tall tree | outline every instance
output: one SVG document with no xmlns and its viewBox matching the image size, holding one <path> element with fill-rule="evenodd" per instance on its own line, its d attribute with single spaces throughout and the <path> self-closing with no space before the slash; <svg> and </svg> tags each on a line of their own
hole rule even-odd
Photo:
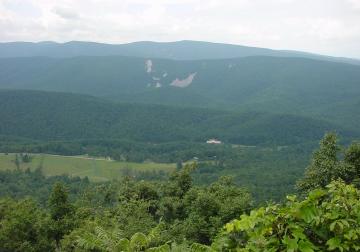
<svg viewBox="0 0 360 252">
<path fill-rule="evenodd" d="M 355 184 L 359 189 L 360 187 L 360 142 L 353 142 L 345 152 L 344 161 L 352 168 L 352 172 L 348 175 L 350 175 L 352 180 L 353 180 L 353 184 Z"/>
<path fill-rule="evenodd" d="M 68 193 L 65 187 L 60 183 L 56 183 L 53 188 L 53 190 L 49 198 L 50 218 L 51 216 L 50 226 L 50 230 L 49 235 L 56 241 L 57 247 L 59 247 L 60 241 L 64 235 L 68 233 L 73 229 L 74 223 L 72 217 L 73 212 L 74 214 L 74 209 L 68 199 Z"/>
<path fill-rule="evenodd" d="M 17 155 L 16 153 L 14 162 L 17 170 L 21 169 L 20 168 L 20 160 L 18 154 Z"/>
<path fill-rule="evenodd" d="M 333 133 L 327 133 L 320 142 L 320 148 L 314 152 L 313 157 L 310 164 L 306 170 L 303 178 L 299 180 L 297 186 L 300 191 L 307 192 L 316 188 L 323 188 L 333 180 L 341 179 L 348 184 L 357 181 L 360 176 L 360 164 L 360 148 L 359 143 L 354 143 L 347 149 L 345 151 L 344 159 L 339 159 L 339 151 L 341 149 L 337 143 L 337 136 Z"/>
<path fill-rule="evenodd" d="M 337 138 L 336 134 L 332 133 L 327 133 L 324 137 L 320 142 L 320 148 L 314 152 L 313 157 L 310 164 L 305 171 L 304 178 L 299 181 L 298 184 L 299 189 L 303 191 L 308 191 L 314 188 L 327 186 L 326 185 L 333 179 L 334 171 L 338 165 L 338 161 L 337 154 L 340 148 L 337 144 Z"/>
</svg>

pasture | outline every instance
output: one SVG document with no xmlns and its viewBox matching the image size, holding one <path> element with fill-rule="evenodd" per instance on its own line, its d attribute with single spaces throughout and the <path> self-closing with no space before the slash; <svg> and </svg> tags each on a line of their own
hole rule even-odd
<svg viewBox="0 0 360 252">
<path fill-rule="evenodd" d="M 32 158 L 31 162 L 27 163 L 21 162 L 19 166 L 21 170 L 29 168 L 32 170 L 41 167 L 43 172 L 46 176 L 50 176 L 67 174 L 71 176 L 88 177 L 91 181 L 98 182 L 121 178 L 124 174 L 131 173 L 133 171 L 137 172 L 154 171 L 161 171 L 168 172 L 172 171 L 176 168 L 175 164 L 152 163 L 152 162 L 137 163 L 127 162 L 108 160 L 104 158 L 96 158 L 84 156 L 62 156 L 46 154 L 31 154 Z M 1 152 L 0 157 L 0 170 L 16 169 L 15 154 L 12 153 L 7 155 Z"/>
</svg>

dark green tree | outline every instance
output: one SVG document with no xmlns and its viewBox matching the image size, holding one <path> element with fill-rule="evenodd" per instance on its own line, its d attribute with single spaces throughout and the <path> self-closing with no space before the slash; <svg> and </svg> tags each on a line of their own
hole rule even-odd
<svg viewBox="0 0 360 252">
<path fill-rule="evenodd" d="M 20 168 L 20 160 L 18 154 L 15 154 L 15 158 L 14 162 L 17 170 L 21 169 Z"/>
<path fill-rule="evenodd" d="M 349 165 L 352 169 L 352 171 L 349 175 L 353 181 L 354 184 L 359 188 L 360 188 L 360 142 L 353 142 L 348 148 L 345 152 L 344 160 L 348 166 Z"/>
<path fill-rule="evenodd" d="M 320 187 L 325 187 L 333 179 L 334 171 L 337 170 L 338 163 L 338 159 L 337 155 L 340 148 L 337 143 L 337 137 L 335 133 L 327 133 L 324 137 L 320 142 L 320 148 L 314 152 L 310 165 L 306 169 L 304 176 L 298 183 L 298 188 L 302 191 L 308 191 Z"/>
<path fill-rule="evenodd" d="M 198 242 L 205 244 L 209 244 L 216 235 L 221 227 L 226 223 L 236 218 L 241 214 L 246 212 L 251 206 L 251 196 L 248 191 L 235 185 L 231 177 L 222 177 L 217 181 L 207 187 L 193 187 L 185 196 L 184 202 L 187 215 L 187 217 L 184 221 L 184 235 L 188 240 Z"/>
<path fill-rule="evenodd" d="M 179 172 L 183 167 L 183 165 L 181 160 L 177 162 L 176 164 L 176 168 Z"/>
<path fill-rule="evenodd" d="M 349 148 L 345 150 L 344 160 L 339 158 L 340 154 L 339 152 L 341 148 L 337 143 L 337 136 L 333 133 L 327 133 L 320 142 L 320 148 L 314 152 L 313 157 L 310 164 L 306 170 L 303 178 L 299 180 L 297 186 L 300 191 L 307 192 L 316 188 L 323 188 L 333 180 L 341 179 L 348 184 L 358 180 L 360 175 L 359 172 L 360 148 L 358 143 L 353 143 Z"/>
<path fill-rule="evenodd" d="M 50 223 L 49 233 L 51 238 L 52 237 L 55 241 L 59 248 L 60 241 L 64 235 L 69 233 L 75 225 L 72 215 L 74 212 L 74 207 L 69 201 L 68 197 L 68 193 L 64 185 L 60 183 L 56 183 L 53 188 L 52 192 L 49 198 L 49 202 L 50 218 L 51 218 Z"/>
<path fill-rule="evenodd" d="M 21 158 L 22 162 L 26 163 L 30 163 L 31 162 L 33 157 L 29 154 L 25 153 L 26 154 L 21 154 Z"/>
<path fill-rule="evenodd" d="M 4 252 L 21 251 L 37 252 L 38 251 L 53 251 L 55 246 L 54 242 L 48 239 L 46 233 L 47 226 L 46 222 L 47 216 L 46 212 L 37 207 L 36 203 L 29 199 L 17 201 L 10 199 L 0 199 L 0 251 Z"/>
</svg>

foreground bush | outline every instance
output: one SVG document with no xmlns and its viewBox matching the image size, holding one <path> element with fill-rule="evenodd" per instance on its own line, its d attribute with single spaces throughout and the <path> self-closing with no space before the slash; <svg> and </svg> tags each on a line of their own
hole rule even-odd
<svg viewBox="0 0 360 252">
<path fill-rule="evenodd" d="M 360 191 L 356 189 L 353 185 L 347 185 L 342 182 L 333 182 L 324 189 L 316 189 L 310 192 L 304 200 L 299 200 L 294 196 L 287 196 L 288 201 L 285 206 L 272 205 L 251 211 L 250 215 L 242 215 L 241 218 L 226 224 L 225 229 L 216 242 L 213 243 L 212 248 L 217 251 L 299 251 L 303 252 L 320 251 L 360 251 Z"/>
<path fill-rule="evenodd" d="M 283 206 L 274 204 L 254 210 L 248 215 L 244 214 L 238 219 L 228 222 L 211 246 L 195 243 L 191 245 L 177 245 L 171 241 L 161 246 L 153 242 L 155 237 L 160 234 L 153 231 L 147 236 L 140 233 L 136 234 L 129 240 L 99 232 L 94 236 L 89 237 L 83 235 L 78 238 L 78 245 L 86 251 L 93 249 L 97 251 L 185 251 L 202 252 L 225 251 L 242 251 L 246 252 L 259 251 L 287 251 L 291 252 L 334 251 L 360 251 L 360 192 L 352 185 L 347 185 L 340 181 L 334 181 L 324 189 L 316 189 L 310 192 L 304 200 L 298 200 L 296 196 L 287 196 L 288 202 Z M 110 243 L 112 246 L 106 248 Z"/>
</svg>

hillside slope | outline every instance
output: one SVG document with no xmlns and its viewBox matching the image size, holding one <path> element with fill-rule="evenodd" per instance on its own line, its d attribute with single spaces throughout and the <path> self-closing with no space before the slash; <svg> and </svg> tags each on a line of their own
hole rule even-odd
<svg viewBox="0 0 360 252">
<path fill-rule="evenodd" d="M 360 66 L 298 58 L 260 57 L 251 57 L 232 59 L 188 61 L 178 61 L 159 59 L 147 59 L 130 57 L 108 56 L 106 57 L 80 57 L 60 59 L 39 57 L 31 58 L 12 58 L 0 59 L 0 88 L 13 89 L 26 89 L 69 92 L 86 94 L 109 98 L 115 101 L 138 103 L 149 103 L 169 105 L 192 106 L 251 111 L 257 111 L 283 113 L 317 117 L 354 128 L 360 123 L 360 113 L 355 109 L 360 102 Z"/>
<path fill-rule="evenodd" d="M 180 141 L 188 141 L 205 142 L 208 138 L 215 137 L 229 143 L 254 145 L 263 144 L 269 144 L 287 145 L 320 139 L 325 131 L 336 130 L 345 136 L 353 136 L 358 134 L 324 121 L 291 115 L 283 115 L 264 113 L 240 113 L 203 109 L 166 107 L 158 105 L 147 105 L 117 104 L 88 96 L 51 92 L 25 91 L 11 91 L 1 90 L 0 95 L 0 135 L 7 136 L 21 137 L 39 140 L 60 140 L 101 139 L 127 139 L 135 141 L 156 143 Z"/>
</svg>

